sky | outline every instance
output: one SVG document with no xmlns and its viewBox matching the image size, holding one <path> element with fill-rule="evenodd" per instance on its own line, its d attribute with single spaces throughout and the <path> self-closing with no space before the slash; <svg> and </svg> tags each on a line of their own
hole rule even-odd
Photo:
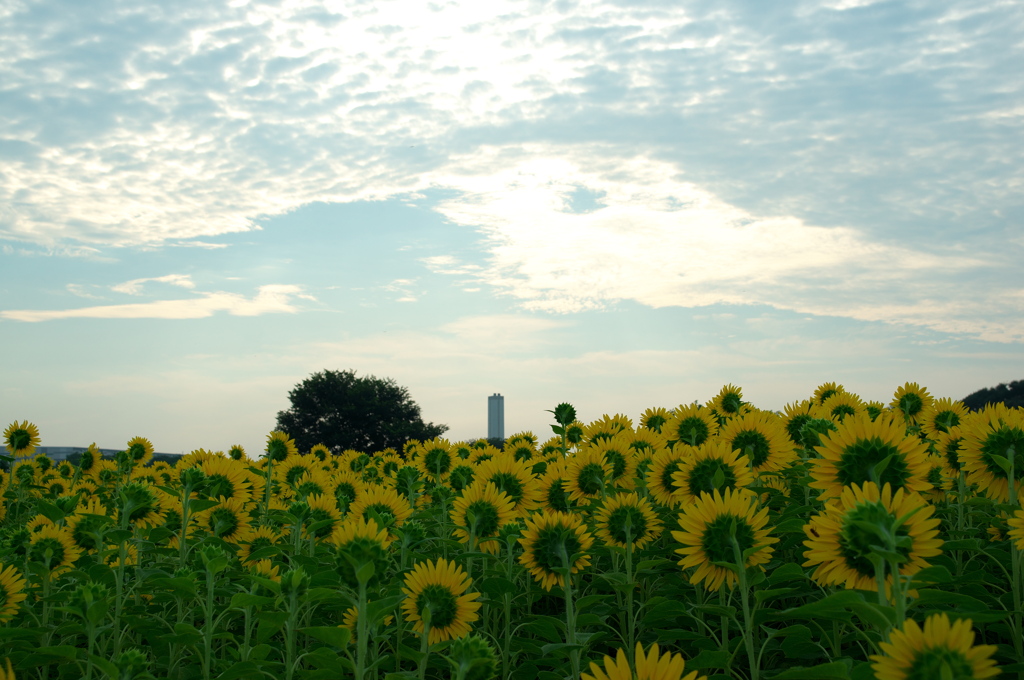
<svg viewBox="0 0 1024 680">
<path fill-rule="evenodd" d="M 427 421 L 446 424 L 451 441 L 486 437 L 487 395 L 504 394 L 506 434 L 526 429 L 550 437 L 548 409 L 569 400 L 585 422 L 618 412 L 638 421 L 643 410 L 709 400 L 730 382 L 756 407 L 779 410 L 832 380 L 865 398 L 886 402 L 908 380 L 952 399 L 1024 376 L 1024 6 L 1012 0 L 974 1 L 400 0 L 142 1 L 7 0 L 0 5 L 0 424 L 27 419 L 39 427 L 43 445 L 122 448 L 132 436 L 149 437 L 158 451 L 224 450 L 238 443 L 257 456 L 295 384 L 325 368 L 392 379 L 407 388 Z"/>
</svg>

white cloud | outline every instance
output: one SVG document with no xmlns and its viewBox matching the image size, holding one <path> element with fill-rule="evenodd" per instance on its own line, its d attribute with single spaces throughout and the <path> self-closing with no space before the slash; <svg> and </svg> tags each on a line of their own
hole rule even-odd
<svg viewBox="0 0 1024 680">
<path fill-rule="evenodd" d="M 112 286 L 111 290 L 121 293 L 132 295 L 138 295 L 142 293 L 142 284 L 149 282 L 156 282 L 167 283 L 174 286 L 190 289 L 194 289 L 195 285 L 191 280 L 190 275 L 180 275 L 173 274 L 160 277 L 144 278 L 135 279 Z"/>
<path fill-rule="evenodd" d="M 0 318 L 16 321 L 35 322 L 73 318 L 122 319 L 195 319 L 209 317 L 221 311 L 236 316 L 257 316 L 270 313 L 293 313 L 299 310 L 291 303 L 291 298 L 299 296 L 303 288 L 293 285 L 266 285 L 259 287 L 256 297 L 250 298 L 234 293 L 221 292 L 203 293 L 195 298 L 172 300 L 162 300 L 144 303 L 100 306 L 61 310 L 0 310 Z"/>
</svg>

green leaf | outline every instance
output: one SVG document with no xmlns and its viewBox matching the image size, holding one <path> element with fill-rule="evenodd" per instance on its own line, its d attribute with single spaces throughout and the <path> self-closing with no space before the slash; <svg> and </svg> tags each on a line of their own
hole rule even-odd
<svg viewBox="0 0 1024 680">
<path fill-rule="evenodd" d="M 258 616 L 259 622 L 257 633 L 257 642 L 261 644 L 265 643 L 283 627 L 288 616 L 288 612 L 260 612 Z"/>
<path fill-rule="evenodd" d="M 507 579 L 500 577 L 494 577 L 484 580 L 479 586 L 480 591 L 493 600 L 499 599 L 503 594 L 516 593 L 518 589 L 515 584 Z"/>
<path fill-rule="evenodd" d="M 843 590 L 832 594 L 820 600 L 797 607 L 777 612 L 771 617 L 776 620 L 799 619 L 813 620 L 819 618 L 833 620 L 852 621 L 852 615 L 848 609 L 852 605 L 865 602 L 862 594 L 853 590 Z"/>
<path fill-rule="evenodd" d="M 217 676 L 217 680 L 235 680 L 239 678 L 244 678 L 257 677 L 260 675 L 259 670 L 259 666 L 255 663 L 251 661 L 245 661 L 243 662 L 238 662 L 234 664 L 221 674 Z"/>
<path fill-rule="evenodd" d="M 349 643 L 351 639 L 351 631 L 343 627 L 321 626 L 314 627 L 300 628 L 299 631 L 315 639 L 338 648 L 344 649 Z"/>
<path fill-rule="evenodd" d="M 220 502 L 216 500 L 194 498 L 189 501 L 189 511 L 190 515 L 218 506 Z"/>
<path fill-rule="evenodd" d="M 693 669 L 697 670 L 709 668 L 721 668 L 725 669 L 729 667 L 730 654 L 724 651 L 714 650 L 704 650 L 686 662 L 686 669 Z"/>
<path fill-rule="evenodd" d="M 383 618 L 392 613 L 405 598 L 405 595 L 396 595 L 372 601 L 367 604 L 367 610 L 368 622 L 373 623 L 383 620 Z"/>
<path fill-rule="evenodd" d="M 88 656 L 89 658 L 95 666 L 112 678 L 119 678 L 120 674 L 119 670 L 115 664 L 108 659 L 94 654 Z"/>
<path fill-rule="evenodd" d="M 770 677 L 770 680 L 845 680 L 849 679 L 850 665 L 841 661 L 810 667 L 797 667 L 788 669 Z"/>
<path fill-rule="evenodd" d="M 36 499 L 36 512 L 43 515 L 54 523 L 62 521 L 65 517 L 65 513 L 58 507 L 42 499 Z"/>
<path fill-rule="evenodd" d="M 160 588 L 170 590 L 178 597 L 188 596 L 192 597 L 196 597 L 195 582 L 193 579 L 186 577 L 178 577 L 174 578 L 163 578 L 153 579 L 152 584 L 155 588 Z"/>
<path fill-rule="evenodd" d="M 543 655 L 547 656 L 555 654 L 563 656 L 572 651 L 583 649 L 583 645 L 578 644 L 560 643 L 551 643 L 542 646 L 541 651 Z"/>
<path fill-rule="evenodd" d="M 255 606 L 265 606 L 272 605 L 275 600 L 274 598 L 259 596 L 248 593 L 237 593 L 232 596 L 229 608 L 238 609 Z"/>
</svg>

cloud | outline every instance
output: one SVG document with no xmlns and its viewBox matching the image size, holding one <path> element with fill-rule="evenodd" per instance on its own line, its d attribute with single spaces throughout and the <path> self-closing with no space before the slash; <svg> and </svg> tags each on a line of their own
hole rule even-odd
<svg viewBox="0 0 1024 680">
<path fill-rule="evenodd" d="M 221 311 L 236 316 L 257 316 L 270 313 L 294 313 L 299 310 L 290 302 L 293 297 L 312 298 L 300 294 L 303 288 L 293 285 L 266 285 L 259 287 L 256 297 L 248 298 L 238 294 L 223 292 L 203 293 L 194 298 L 174 300 L 162 300 L 143 303 L 99 306 L 62 310 L 0 310 L 0 318 L 16 321 L 35 322 L 74 318 L 119 319 L 196 319 L 209 317 Z"/>
<path fill-rule="evenodd" d="M 142 291 L 142 284 L 149 282 L 158 282 L 167 283 L 174 286 L 191 289 L 195 288 L 195 284 L 191 280 L 190 275 L 178 275 L 173 274 L 160 277 L 146 278 L 140 278 L 117 284 L 111 287 L 113 291 L 131 295 L 139 295 Z"/>
</svg>

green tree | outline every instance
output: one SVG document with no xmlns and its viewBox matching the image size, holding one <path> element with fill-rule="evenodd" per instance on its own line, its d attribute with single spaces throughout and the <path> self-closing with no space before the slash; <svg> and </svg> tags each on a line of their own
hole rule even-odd
<svg viewBox="0 0 1024 680">
<path fill-rule="evenodd" d="M 1017 380 L 1007 384 L 1001 383 L 995 387 L 981 389 L 969 395 L 962 400 L 965 405 L 972 410 L 979 410 L 991 403 L 1004 403 L 1008 408 L 1024 406 L 1024 380 Z"/>
<path fill-rule="evenodd" d="M 348 449 L 371 453 L 391 447 L 400 452 L 409 439 L 424 440 L 439 436 L 448 430 L 448 426 L 422 422 L 419 406 L 411 399 L 407 389 L 391 379 L 380 379 L 373 376 L 357 377 L 353 370 L 343 371 L 326 370 L 312 375 L 298 384 L 289 392 L 290 408 L 277 414 L 277 428 L 292 437 L 300 451 L 307 451 L 317 444 L 323 444 L 336 454 Z"/>
</svg>

